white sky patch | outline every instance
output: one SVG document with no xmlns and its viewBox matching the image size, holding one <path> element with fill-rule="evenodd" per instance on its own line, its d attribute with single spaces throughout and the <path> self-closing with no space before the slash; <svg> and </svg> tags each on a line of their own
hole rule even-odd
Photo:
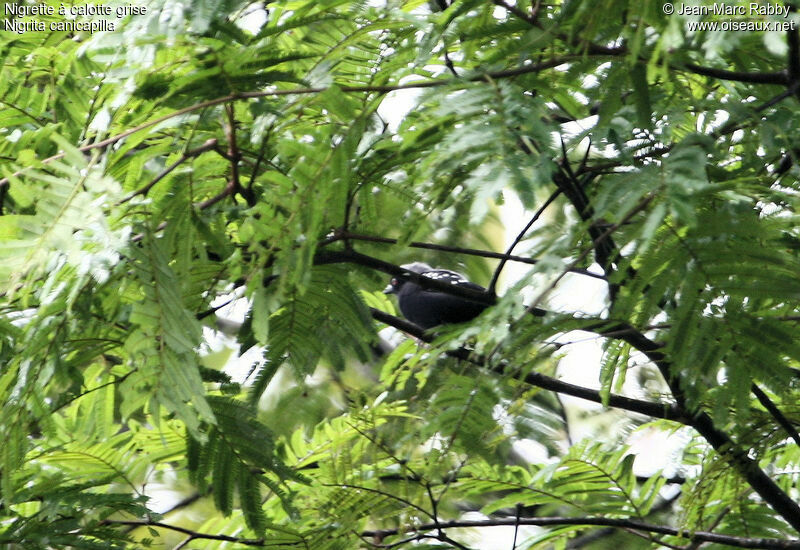
<svg viewBox="0 0 800 550">
<path fill-rule="evenodd" d="M 683 429 L 673 433 L 666 432 L 652 428 L 644 428 L 633 433 L 629 440 L 630 452 L 638 457 L 634 464 L 637 475 L 651 476 L 661 471 L 667 477 L 679 475 L 686 475 L 686 472 L 677 471 L 675 466 L 683 463 L 681 457 L 683 450 L 691 439 L 691 432 Z"/>
<path fill-rule="evenodd" d="M 417 106 L 421 91 L 417 89 L 405 89 L 389 92 L 381 103 L 377 110 L 382 119 L 387 122 L 391 131 L 395 133 L 408 113 L 414 110 Z M 419 78 L 415 77 L 410 80 L 416 80 Z"/>
<path fill-rule="evenodd" d="M 261 29 L 267 20 L 267 13 L 262 3 L 256 3 L 247 7 L 243 16 L 236 19 L 235 24 L 242 29 L 253 34 L 257 34 Z"/>
<path fill-rule="evenodd" d="M 521 440 L 514 441 L 512 445 L 513 451 L 529 463 L 534 464 L 540 464 L 552 461 L 549 455 L 547 448 L 542 444 L 537 441 L 529 439 L 519 439 Z"/>
<path fill-rule="evenodd" d="M 502 526 L 482 527 L 478 529 L 470 529 L 448 530 L 448 533 L 453 535 L 455 539 L 467 543 L 469 547 L 481 550 L 488 550 L 511 549 L 514 542 L 516 533 L 516 543 L 518 548 L 524 547 L 523 541 L 541 531 L 541 528 L 534 526 Z M 478 512 L 467 512 L 458 519 L 465 521 L 484 521 L 490 518 Z"/>
<path fill-rule="evenodd" d="M 240 296 L 242 292 L 217 296 L 210 306 L 216 307 L 229 301 L 231 302 L 217 310 L 216 315 L 226 332 L 203 326 L 204 342 L 209 354 L 221 353 L 230 349 L 231 354 L 222 370 L 235 382 L 243 384 L 255 364 L 263 361 L 263 348 L 255 345 L 239 356 L 239 345 L 233 333 L 239 328 L 244 321 L 251 304 L 249 300 Z"/>
</svg>

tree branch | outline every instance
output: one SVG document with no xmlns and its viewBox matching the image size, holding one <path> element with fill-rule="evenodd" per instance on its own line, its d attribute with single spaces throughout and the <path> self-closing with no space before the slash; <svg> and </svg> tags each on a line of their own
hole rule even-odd
<svg viewBox="0 0 800 550">
<path fill-rule="evenodd" d="M 672 365 L 662 351 L 661 346 L 635 330 L 619 333 L 617 338 L 626 342 L 642 353 L 656 365 L 669 386 L 676 401 L 677 408 L 685 417 L 684 423 L 694 428 L 737 472 L 744 477 L 757 494 L 796 530 L 800 533 L 800 506 L 767 475 L 759 466 L 757 461 L 749 455 L 749 451 L 740 448 L 730 436 L 717 428 L 708 414 L 689 408 L 679 384 L 679 378 L 672 370 Z"/>
<path fill-rule="evenodd" d="M 556 67 L 577 59 L 585 59 L 585 56 L 570 55 L 535 64 L 530 64 L 511 69 L 478 74 L 465 78 L 452 78 L 420 81 L 397 85 L 339 86 L 339 90 L 344 93 L 373 93 L 386 94 L 397 90 L 421 89 L 484 81 L 488 77 L 492 79 L 509 78 L 538 72 Z M 297 95 L 319 94 L 325 92 L 330 87 L 308 87 L 300 88 L 251 92 L 239 92 L 197 103 L 159 117 L 101 141 L 79 147 L 78 150 L 84 152 L 95 149 L 103 149 L 131 135 L 176 117 L 207 108 L 234 101 L 270 97 Z M 65 153 L 62 152 L 42 160 L 43 165 L 65 157 Z M 27 169 L 24 168 L 13 173 L 11 177 L 16 177 L 24 174 Z M 9 177 L 0 179 L 0 187 L 8 186 Z"/>
<path fill-rule="evenodd" d="M 408 247 L 455 253 L 502 260 L 503 262 L 510 261 L 532 265 L 538 264 L 539 260 L 537 259 L 485 250 L 413 241 L 408 243 Z M 353 233 L 346 231 L 336 231 L 332 236 L 322 241 L 322 246 L 342 240 L 353 240 L 378 243 L 397 244 L 397 239 Z M 601 280 L 606 280 L 605 276 L 580 268 L 571 268 L 570 272 Z M 489 290 L 493 291 L 490 284 Z"/>
<path fill-rule="evenodd" d="M 314 265 L 324 265 L 338 263 L 352 263 L 380 271 L 404 281 L 410 281 L 426 289 L 433 289 L 476 302 L 488 305 L 494 305 L 497 299 L 495 295 L 433 279 L 405 269 L 394 264 L 362 254 L 354 250 L 346 249 L 338 251 L 323 251 L 316 254 L 314 260 Z"/>
<path fill-rule="evenodd" d="M 166 529 L 182 533 L 194 539 L 201 539 L 231 542 L 248 546 L 253 546 L 262 547 L 267 545 L 265 539 L 250 539 L 226 535 L 216 534 L 202 533 L 185 528 L 157 521 L 141 520 L 103 520 L 100 525 L 117 525 L 135 527 L 150 527 Z"/>
<path fill-rule="evenodd" d="M 747 83 L 785 85 L 792 81 L 784 71 L 758 73 L 739 71 L 733 71 L 702 66 L 692 63 L 686 63 L 682 65 L 669 64 L 670 68 L 677 70 L 683 69 L 700 75 L 713 77 L 718 79 L 736 81 Z M 536 11 L 529 15 L 517 7 L 503 0 L 493 0 L 494 4 L 505 9 L 523 21 L 544 31 L 549 32 L 569 46 L 580 46 L 585 47 L 587 52 L 594 55 L 618 56 L 630 53 L 624 46 L 614 47 L 608 47 L 586 41 L 579 41 L 560 33 L 554 33 L 539 22 Z M 639 56 L 639 61 L 647 62 L 650 60 L 645 56 Z"/>
<path fill-rule="evenodd" d="M 147 184 L 133 192 L 131 194 L 117 202 L 118 205 L 128 202 L 138 195 L 146 195 L 150 189 L 180 165 L 190 158 L 196 157 L 205 152 L 216 148 L 217 142 L 216 138 L 211 138 L 202 145 L 196 148 L 184 152 L 179 159 L 169 166 L 165 168 L 152 180 Z"/>
<path fill-rule="evenodd" d="M 541 526 L 583 525 L 592 526 L 605 526 L 623 529 L 685 538 L 692 541 L 711 542 L 741 548 L 773 550 L 788 549 L 800 549 L 800 541 L 765 538 L 753 538 L 732 536 L 700 531 L 689 533 L 683 530 L 629 519 L 594 517 L 537 517 L 535 518 L 516 518 L 481 520 L 456 520 L 418 525 L 404 529 L 399 528 L 363 531 L 361 536 L 382 538 L 412 532 L 422 532 L 440 529 L 465 528 L 475 528 L 522 525 Z"/>
<path fill-rule="evenodd" d="M 800 533 L 800 506 L 769 477 L 746 451 L 740 448 L 730 436 L 717 428 L 707 414 L 688 407 L 677 376 L 672 373 L 672 366 L 662 351 L 662 345 L 654 342 L 640 332 L 625 324 L 605 321 L 582 328 L 604 336 L 614 332 L 614 337 L 628 343 L 643 354 L 656 365 L 669 386 L 676 401 L 675 409 L 670 414 L 670 418 L 691 426 L 727 461 L 774 510 Z M 315 264 L 350 262 L 380 270 L 405 280 L 410 280 L 426 288 L 431 288 L 490 305 L 497 301 L 495 296 L 436 281 L 405 270 L 392 264 L 349 250 L 316 254 Z M 412 323 L 404 322 L 394 325 L 416 336 L 414 327 L 418 328 Z M 587 399 L 593 400 L 592 390 L 581 389 L 575 393 L 585 394 Z M 530 306 L 528 312 L 544 316 L 546 311 Z M 381 320 L 381 316 L 394 317 L 373 309 L 373 316 Z M 666 412 L 652 411 L 654 417 L 663 418 Z M 469 359 L 469 353 L 458 349 L 461 358 Z M 543 374 L 529 373 L 532 381 Z M 615 406 L 622 408 L 623 403 L 615 401 Z M 564 393 L 573 388 L 562 386 Z M 550 384 L 550 380 L 540 380 L 537 382 Z M 650 405 L 644 414 L 650 415 Z M 634 210 L 644 206 L 640 203 Z"/>
<path fill-rule="evenodd" d="M 780 71 L 761 73 L 757 73 L 738 71 L 733 71 L 697 65 L 693 63 L 685 63 L 682 68 L 694 73 L 705 76 L 726 80 L 736 81 L 745 83 L 762 84 L 785 85 L 789 84 L 789 79 L 784 71 Z M 681 69 L 680 65 L 673 68 Z"/>
<path fill-rule="evenodd" d="M 609 406 L 655 418 L 678 421 L 682 420 L 683 416 L 672 404 L 651 402 L 623 396 L 611 394 L 608 399 Z M 603 399 L 599 391 L 569 383 L 553 378 L 537 372 L 527 372 L 521 379 L 526 383 L 550 391 L 583 399 L 603 405 Z M 385 324 L 389 325 L 428 343 L 434 341 L 434 336 L 415 324 L 376 309 L 370 308 L 373 318 Z M 481 358 L 474 356 L 468 349 L 460 348 L 448 351 L 448 355 L 467 361 L 481 367 L 487 368 L 500 374 L 508 374 L 507 365 L 488 366 Z"/>
<path fill-rule="evenodd" d="M 798 445 L 800 445 L 800 436 L 794 426 L 766 394 L 760 389 L 758 385 L 753 384 L 751 390 L 758 400 L 775 420 L 787 433 L 795 442 Z"/>
<path fill-rule="evenodd" d="M 800 82 L 800 40 L 797 29 L 793 28 L 787 31 L 788 55 L 788 81 L 793 84 Z M 797 8 L 792 2 L 788 2 L 789 14 L 797 14 Z"/>
</svg>

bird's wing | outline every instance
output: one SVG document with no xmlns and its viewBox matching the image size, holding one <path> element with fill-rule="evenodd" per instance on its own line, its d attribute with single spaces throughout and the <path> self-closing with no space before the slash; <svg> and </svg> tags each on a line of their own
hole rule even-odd
<svg viewBox="0 0 800 550">
<path fill-rule="evenodd" d="M 460 284 L 469 282 L 465 277 L 453 271 L 441 269 L 435 269 L 421 273 L 422 276 L 443 282 L 448 282 L 452 284 Z"/>
<path fill-rule="evenodd" d="M 435 269 L 421 273 L 421 275 L 425 277 L 459 286 L 482 291 L 486 289 L 481 286 L 471 282 L 462 275 L 453 271 L 441 269 Z M 425 289 L 429 292 L 434 291 L 431 289 Z"/>
</svg>

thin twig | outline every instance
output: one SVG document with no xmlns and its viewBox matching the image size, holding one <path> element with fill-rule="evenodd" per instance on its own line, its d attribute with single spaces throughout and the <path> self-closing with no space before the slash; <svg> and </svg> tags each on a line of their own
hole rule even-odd
<svg viewBox="0 0 800 550">
<path fill-rule="evenodd" d="M 587 247 L 578 257 L 551 282 L 527 308 L 528 313 L 533 311 L 547 294 L 555 287 L 568 272 L 585 259 L 592 250 L 594 250 L 599 243 L 607 238 L 626 223 L 634 216 L 644 209 L 656 196 L 652 193 L 647 195 L 636 205 L 618 222 L 610 225 L 604 232 L 594 239 L 591 247 Z"/>
<path fill-rule="evenodd" d="M 400 90 L 431 88 L 484 81 L 487 76 L 494 79 L 507 78 L 539 72 L 560 66 L 574 60 L 585 59 L 585 56 L 575 55 L 568 55 L 537 64 L 532 64 L 511 69 L 475 75 L 468 78 L 454 78 L 419 81 L 396 85 L 344 86 L 337 88 L 344 93 L 375 93 L 384 94 Z M 239 92 L 197 103 L 161 116 L 103 140 L 76 148 L 82 152 L 97 149 L 103 149 L 131 135 L 171 119 L 196 111 L 234 101 L 270 97 L 317 94 L 327 91 L 329 87 L 306 87 L 284 90 L 272 90 L 253 92 Z M 64 158 L 66 153 L 62 152 L 40 161 L 42 165 Z M 26 173 L 27 167 L 13 173 L 11 177 L 16 177 Z M 0 187 L 7 186 L 9 182 L 9 177 L 0 179 Z"/>
<path fill-rule="evenodd" d="M 474 528 L 521 525 L 542 526 L 587 525 L 604 526 L 685 538 L 689 540 L 725 544 L 733 547 L 770 550 L 793 549 L 800 549 L 800 540 L 740 537 L 701 531 L 690 533 L 685 530 L 628 519 L 597 517 L 559 517 L 510 518 L 482 520 L 456 520 L 444 522 L 416 525 L 412 528 L 417 532 L 432 531 L 441 528 Z M 375 536 L 384 537 L 402 534 L 405 529 L 394 528 L 390 529 L 364 531 L 361 536 L 368 537 Z"/>
<path fill-rule="evenodd" d="M 250 539 L 219 534 L 202 533 L 178 526 L 172 525 L 157 521 L 137 520 L 105 520 L 100 524 L 105 525 L 118 525 L 136 527 L 150 527 L 166 529 L 182 533 L 195 539 L 202 539 L 232 542 L 248 546 L 265 546 L 265 539 Z"/>
<path fill-rule="evenodd" d="M 512 258 L 511 253 L 516 246 L 524 237 L 533 225 L 541 216 L 546 208 L 555 201 L 555 199 L 562 193 L 561 189 L 556 189 L 538 209 L 523 229 L 519 233 L 507 249 L 500 262 L 494 272 L 488 288 L 491 293 L 495 292 L 496 285 L 499 277 L 507 261 Z"/>
<path fill-rule="evenodd" d="M 758 400 L 770 414 L 795 442 L 798 445 L 800 445 L 800 436 L 794 426 L 763 390 L 762 391 L 758 385 L 753 384 L 751 390 Z"/>
<path fill-rule="evenodd" d="M 521 256 L 511 255 L 496 252 L 477 249 L 459 247 L 414 241 L 406 245 L 413 248 L 426 249 L 488 258 L 505 260 L 533 265 L 539 263 L 539 260 Z M 337 231 L 331 236 L 319 243 L 323 246 L 340 240 L 357 240 L 369 242 L 392 244 L 397 244 L 399 240 L 391 238 L 353 233 L 346 231 Z M 570 272 L 583 275 L 600 280 L 606 280 L 605 276 L 580 268 L 572 268 Z"/>
<path fill-rule="evenodd" d="M 151 181 L 147 184 L 133 192 L 131 194 L 117 202 L 117 205 L 123 204 L 130 201 L 135 197 L 141 195 L 146 195 L 150 189 L 180 165 L 190 158 L 196 157 L 203 153 L 216 148 L 217 142 L 216 138 L 211 138 L 202 145 L 196 148 L 184 152 L 179 159 L 169 166 L 165 168 Z"/>
</svg>

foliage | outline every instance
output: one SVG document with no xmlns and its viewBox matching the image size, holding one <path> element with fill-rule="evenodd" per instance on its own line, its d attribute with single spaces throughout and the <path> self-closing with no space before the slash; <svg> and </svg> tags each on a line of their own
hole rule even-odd
<svg viewBox="0 0 800 550">
<path fill-rule="evenodd" d="M 796 14 L 748 17 L 774 27 L 733 33 L 696 24 L 730 24 L 729 16 L 671 14 L 659 3 L 442 0 L 223 2 L 154 0 L 143 14 L 116 19 L 114 32 L 0 32 L 0 438 L 0 546 L 11 548 L 241 547 L 330 548 L 624 548 L 699 547 L 800 548 L 798 492 L 800 237 L 797 230 L 800 51 Z M 403 321 L 380 291 L 389 276 L 408 277 L 399 265 L 414 260 L 461 271 L 490 289 L 479 298 L 492 306 L 471 323 L 423 332 Z M 233 343 L 214 331 L 228 304 L 247 309 Z M 33 14 L 18 21 L 59 22 L 64 16 Z M 221 341 L 236 352 L 227 364 L 217 355 Z M 578 377 L 567 366 L 582 361 Z"/>
</svg>

